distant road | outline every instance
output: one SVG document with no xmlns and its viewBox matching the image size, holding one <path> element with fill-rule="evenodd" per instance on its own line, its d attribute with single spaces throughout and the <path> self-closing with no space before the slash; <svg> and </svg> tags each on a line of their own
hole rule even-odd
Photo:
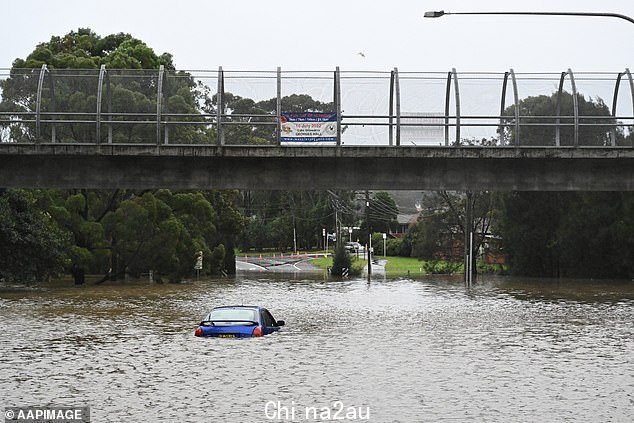
<svg viewBox="0 0 634 423">
<path fill-rule="evenodd" d="M 289 273 L 304 272 L 308 272 L 312 273 L 321 272 L 323 271 L 310 263 L 316 255 L 301 255 L 299 256 L 287 255 L 285 256 L 264 256 L 261 258 L 254 256 L 247 257 L 243 256 L 236 256 L 236 271 L 269 272 Z"/>
</svg>

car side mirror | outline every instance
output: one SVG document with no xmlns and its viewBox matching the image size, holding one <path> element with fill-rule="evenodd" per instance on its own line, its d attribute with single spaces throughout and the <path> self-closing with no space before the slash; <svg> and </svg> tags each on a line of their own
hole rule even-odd
<svg viewBox="0 0 634 423">
<path fill-rule="evenodd" d="M 276 322 L 277 326 L 284 326 L 285 324 L 284 320 L 279 320 Z"/>
</svg>

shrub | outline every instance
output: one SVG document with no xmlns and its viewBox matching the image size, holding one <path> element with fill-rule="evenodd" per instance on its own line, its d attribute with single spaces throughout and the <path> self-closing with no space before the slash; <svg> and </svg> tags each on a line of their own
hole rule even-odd
<svg viewBox="0 0 634 423">
<path fill-rule="evenodd" d="M 452 274 L 462 272 L 464 268 L 463 263 L 452 262 L 441 260 L 437 261 L 431 260 L 429 261 L 424 261 L 422 264 L 422 268 L 425 273 L 438 274 Z"/>
<path fill-rule="evenodd" d="M 344 247 L 344 244 L 340 242 L 335 250 L 335 254 L 333 258 L 333 265 L 331 269 L 331 274 L 334 276 L 343 276 L 343 270 L 347 269 L 351 270 L 351 259 Z"/>
</svg>

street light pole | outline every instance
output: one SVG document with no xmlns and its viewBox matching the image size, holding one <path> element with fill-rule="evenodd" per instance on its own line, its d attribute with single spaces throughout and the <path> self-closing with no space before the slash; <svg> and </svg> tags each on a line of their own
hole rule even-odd
<svg viewBox="0 0 634 423">
<path fill-rule="evenodd" d="M 366 205 L 365 211 L 366 215 L 366 221 L 368 233 L 368 243 L 366 244 L 367 256 L 367 270 L 368 280 L 370 279 L 372 271 L 371 262 L 371 240 L 372 234 L 370 226 L 369 217 L 370 206 L 369 191 L 367 190 L 365 191 Z"/>
<path fill-rule="evenodd" d="M 543 12 L 539 11 L 535 12 L 456 12 L 434 11 L 429 11 L 424 14 L 424 18 L 437 18 L 446 15 L 526 15 L 533 16 L 537 15 L 542 16 L 574 16 L 597 17 L 609 17 L 622 19 L 634 24 L 634 18 L 622 14 L 606 12 Z"/>
</svg>

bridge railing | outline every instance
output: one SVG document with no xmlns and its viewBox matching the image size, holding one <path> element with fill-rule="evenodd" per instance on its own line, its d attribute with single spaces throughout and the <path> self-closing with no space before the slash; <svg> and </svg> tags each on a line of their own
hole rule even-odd
<svg viewBox="0 0 634 423">
<path fill-rule="evenodd" d="M 281 71 L 247 71 L 218 69 L 212 71 L 142 70 L 92 69 L 54 69 L 45 65 L 38 69 L 0 69 L 0 142 L 44 143 L 151 144 L 284 145 L 283 120 L 284 113 L 316 112 L 333 114 L 335 132 L 325 144 L 336 145 L 442 146 L 557 147 L 634 147 L 634 81 L 629 69 L 612 73 L 575 73 L 570 69 L 557 73 L 521 73 L 511 70 L 495 73 L 444 72 L 362 71 Z"/>
</svg>

